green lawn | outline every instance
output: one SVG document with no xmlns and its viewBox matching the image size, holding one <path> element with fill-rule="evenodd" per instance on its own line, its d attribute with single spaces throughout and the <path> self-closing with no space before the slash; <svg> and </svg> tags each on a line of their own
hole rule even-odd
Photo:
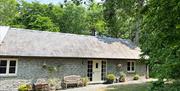
<svg viewBox="0 0 180 91">
<path fill-rule="evenodd" d="M 150 83 L 145 83 L 141 84 L 133 84 L 123 85 L 119 85 L 107 87 L 105 91 L 148 91 L 150 88 L 152 84 Z"/>
</svg>

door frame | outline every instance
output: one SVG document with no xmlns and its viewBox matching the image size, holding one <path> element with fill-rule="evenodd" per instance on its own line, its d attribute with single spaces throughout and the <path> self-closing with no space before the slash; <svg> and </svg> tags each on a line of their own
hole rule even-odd
<svg viewBox="0 0 180 91">
<path fill-rule="evenodd" d="M 100 59 L 88 60 L 88 62 L 87 62 L 87 68 L 88 70 L 87 70 L 87 76 L 90 79 L 90 81 L 93 81 L 94 78 L 93 78 L 93 69 L 94 68 L 93 65 L 95 61 L 94 60 L 96 60 L 96 61 L 100 61 L 101 64 L 97 66 L 100 66 L 101 68 L 100 68 L 100 71 L 101 73 L 100 73 L 100 81 L 104 81 L 105 79 L 102 78 L 102 69 L 103 68 L 102 65 L 103 63 L 102 63 L 104 61 L 105 62 L 105 72 L 104 72 L 105 74 L 103 74 L 104 75 L 106 76 L 107 75 L 107 60 L 99 60 Z M 92 66 L 89 66 L 89 63 L 90 63 L 90 65 L 92 65 Z M 89 70 L 89 67 L 90 67 L 90 69 L 92 69 L 92 70 Z"/>
</svg>

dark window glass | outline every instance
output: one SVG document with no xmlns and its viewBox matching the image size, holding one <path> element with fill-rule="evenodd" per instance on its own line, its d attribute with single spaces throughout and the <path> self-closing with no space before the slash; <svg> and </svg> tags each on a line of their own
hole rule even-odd
<svg viewBox="0 0 180 91">
<path fill-rule="evenodd" d="M 130 71 L 130 67 L 127 67 L 127 70 Z"/>
<path fill-rule="evenodd" d="M 9 69 L 9 73 L 15 73 L 15 67 L 10 67 Z"/>
<path fill-rule="evenodd" d="M 134 70 L 135 63 L 133 62 L 128 62 L 127 65 L 127 70 L 130 71 L 134 71 L 135 69 Z"/>
<path fill-rule="evenodd" d="M 134 67 L 134 62 L 132 62 L 132 67 Z"/>
<path fill-rule="evenodd" d="M 102 65 L 101 74 L 101 80 L 105 80 L 106 74 L 106 61 L 102 61 Z"/>
<path fill-rule="evenodd" d="M 0 74 L 5 74 L 6 73 L 7 61 L 5 60 L 0 60 Z"/>
<path fill-rule="evenodd" d="M 88 79 L 91 81 L 92 81 L 92 78 Z"/>
<path fill-rule="evenodd" d="M 88 70 L 87 75 L 90 81 L 92 81 L 92 61 L 88 61 L 88 68 L 87 72 Z"/>
<path fill-rule="evenodd" d="M 128 61 L 127 66 L 130 67 L 130 62 L 129 63 Z"/>
<path fill-rule="evenodd" d="M 7 66 L 7 61 L 5 60 L 0 60 L 0 66 Z"/>
<path fill-rule="evenodd" d="M 0 67 L 0 74 L 5 74 L 6 72 L 6 68 L 2 67 Z"/>
<path fill-rule="evenodd" d="M 130 62 L 128 62 L 127 65 L 127 71 L 130 71 Z"/>
<path fill-rule="evenodd" d="M 12 61 L 14 60 L 10 61 L 9 69 L 9 73 L 15 73 L 16 65 L 16 61 Z"/>
<path fill-rule="evenodd" d="M 92 69 L 92 65 L 88 65 L 89 70 L 91 67 Z"/>
<path fill-rule="evenodd" d="M 92 70 L 93 69 L 88 69 L 88 72 L 91 72 Z"/>
<path fill-rule="evenodd" d="M 16 66 L 16 61 L 10 61 L 10 66 Z"/>
<path fill-rule="evenodd" d="M 98 63 L 96 63 L 96 68 L 98 68 Z"/>
<path fill-rule="evenodd" d="M 134 71 L 134 67 L 132 67 L 132 71 Z"/>
</svg>

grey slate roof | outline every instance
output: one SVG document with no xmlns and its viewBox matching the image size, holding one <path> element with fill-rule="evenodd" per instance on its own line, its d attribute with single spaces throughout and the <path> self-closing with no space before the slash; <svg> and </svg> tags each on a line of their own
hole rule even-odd
<svg viewBox="0 0 180 91">
<path fill-rule="evenodd" d="M 140 50 L 138 47 L 134 46 L 131 42 L 127 40 L 114 38 L 106 37 L 90 36 L 86 35 L 82 35 L 63 33 L 42 31 L 26 30 L 28 29 L 26 29 L 9 28 L 9 29 L 6 35 L 3 40 L 2 44 L 0 44 L 0 55 L 3 56 L 27 56 L 48 57 L 67 57 L 88 58 L 103 58 L 124 59 L 139 59 Z"/>
</svg>

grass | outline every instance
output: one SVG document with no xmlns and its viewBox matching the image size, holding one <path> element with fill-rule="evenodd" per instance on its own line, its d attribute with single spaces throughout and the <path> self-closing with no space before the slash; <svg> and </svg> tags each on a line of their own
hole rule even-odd
<svg viewBox="0 0 180 91">
<path fill-rule="evenodd" d="M 149 91 L 150 87 L 151 87 L 152 83 L 144 83 L 140 84 L 132 84 L 122 85 L 110 86 L 105 89 L 105 91 Z"/>
</svg>

